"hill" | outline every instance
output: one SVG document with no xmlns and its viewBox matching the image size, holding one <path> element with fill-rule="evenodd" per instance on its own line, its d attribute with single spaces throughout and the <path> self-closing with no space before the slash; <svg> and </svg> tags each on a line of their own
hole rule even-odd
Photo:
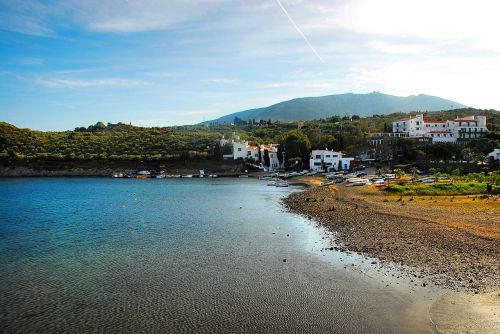
<svg viewBox="0 0 500 334">
<path fill-rule="evenodd" d="M 286 121 L 309 120 L 325 118 L 334 116 L 357 115 L 362 117 L 369 116 L 376 114 L 388 114 L 398 112 L 425 111 L 436 111 L 462 108 L 466 107 L 460 103 L 438 97 L 420 94 L 404 97 L 384 94 L 377 92 L 367 94 L 356 94 L 350 93 L 317 97 L 312 97 L 298 98 L 278 103 L 267 107 L 252 109 L 230 114 L 204 123 L 214 123 L 233 122 L 236 116 L 242 120 L 254 119 L 259 120 Z"/>
</svg>

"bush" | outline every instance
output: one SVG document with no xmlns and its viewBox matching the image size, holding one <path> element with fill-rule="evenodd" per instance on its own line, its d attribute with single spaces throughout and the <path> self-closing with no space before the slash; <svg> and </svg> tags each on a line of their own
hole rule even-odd
<svg viewBox="0 0 500 334">
<path fill-rule="evenodd" d="M 487 194 L 487 184 L 482 182 L 465 182 L 463 183 L 440 183 L 424 185 L 422 184 L 390 185 L 385 188 L 385 191 L 402 195 L 438 196 L 443 195 L 462 195 L 483 194 Z M 500 186 L 493 185 L 491 194 L 500 194 Z"/>
</svg>

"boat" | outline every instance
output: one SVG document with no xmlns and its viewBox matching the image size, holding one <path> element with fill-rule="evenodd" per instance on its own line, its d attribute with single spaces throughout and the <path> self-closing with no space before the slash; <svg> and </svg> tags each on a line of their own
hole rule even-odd
<svg viewBox="0 0 500 334">
<path fill-rule="evenodd" d="M 346 186 L 350 187 L 355 186 L 361 186 L 370 185 L 373 183 L 369 181 L 370 180 L 362 179 L 362 180 L 349 183 Z"/>
<path fill-rule="evenodd" d="M 275 180 L 272 179 L 268 181 L 267 185 L 270 186 L 276 186 L 276 183 L 279 181 Z"/>
<path fill-rule="evenodd" d="M 211 174 L 207 176 L 210 178 L 216 178 L 219 176 L 215 174 Z"/>
<path fill-rule="evenodd" d="M 124 178 L 124 177 L 123 173 L 119 172 L 115 173 L 113 173 L 112 176 L 112 178 Z"/>
<path fill-rule="evenodd" d="M 289 185 L 287 181 L 285 180 L 279 180 L 281 181 L 277 181 L 275 184 L 276 187 L 288 187 Z"/>
<path fill-rule="evenodd" d="M 166 175 L 165 174 L 159 174 L 154 177 L 158 179 L 162 179 L 166 178 Z"/>
<path fill-rule="evenodd" d="M 263 175 L 265 176 L 261 176 L 260 175 L 259 180 L 268 180 L 272 179 L 272 177 L 268 175 Z"/>
<path fill-rule="evenodd" d="M 243 175 L 240 175 L 237 177 L 242 178 L 248 178 L 249 176 L 245 174 L 241 174 Z"/>
<path fill-rule="evenodd" d="M 348 178 L 347 181 L 348 183 L 352 183 L 363 182 L 366 180 L 361 178 L 355 177 L 350 177 L 352 178 Z M 366 181 L 368 181 L 367 179 Z"/>
<path fill-rule="evenodd" d="M 185 178 L 191 178 L 194 176 L 191 174 L 186 174 L 188 175 L 183 175 L 180 177 Z"/>
<path fill-rule="evenodd" d="M 327 186 L 332 185 L 336 183 L 336 180 L 328 180 L 321 183 L 322 186 Z"/>
</svg>

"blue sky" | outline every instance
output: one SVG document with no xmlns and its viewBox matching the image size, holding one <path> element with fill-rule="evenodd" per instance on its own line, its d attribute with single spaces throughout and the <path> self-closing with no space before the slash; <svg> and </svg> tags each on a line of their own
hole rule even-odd
<svg viewBox="0 0 500 334">
<path fill-rule="evenodd" d="M 498 41 L 500 5 L 494 0 L 456 1 L 406 0 L 280 0 L 150 0 L 132 1 L 98 0 L 34 1 L 0 0 L 0 119 L 22 127 L 43 130 L 65 130 L 98 122 L 131 122 L 136 125 L 155 126 L 195 123 L 245 109 L 264 106 L 295 97 L 314 96 L 348 92 L 363 93 L 375 91 L 398 95 L 425 94 L 436 95 L 475 107 L 500 109 L 498 82 L 500 75 L 500 45 Z"/>
</svg>

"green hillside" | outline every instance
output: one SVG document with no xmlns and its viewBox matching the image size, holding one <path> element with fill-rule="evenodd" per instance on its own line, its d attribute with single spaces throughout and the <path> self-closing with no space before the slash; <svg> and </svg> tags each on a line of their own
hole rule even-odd
<svg viewBox="0 0 500 334">
<path fill-rule="evenodd" d="M 260 120 L 286 121 L 309 120 L 324 118 L 335 116 L 356 115 L 364 117 L 376 114 L 388 114 L 398 112 L 427 111 L 436 111 L 462 108 L 466 107 L 459 103 L 441 98 L 427 95 L 422 95 L 403 97 L 383 94 L 376 92 L 366 94 L 355 94 L 351 93 L 327 96 L 298 98 L 282 102 L 263 108 L 252 109 L 227 115 L 207 123 L 233 122 L 236 117 L 243 120 L 255 119 Z"/>
<path fill-rule="evenodd" d="M 287 132 L 298 129 L 297 122 L 263 122 L 240 122 L 235 125 L 225 124 L 143 128 L 121 123 L 106 125 L 100 122 L 91 126 L 78 128 L 73 131 L 51 132 L 34 131 L 29 129 L 21 129 L 4 122 L 0 122 L 0 160 L 8 161 L 17 160 L 61 160 L 68 161 L 103 160 L 157 161 L 197 159 L 210 159 L 220 157 L 223 148 L 216 146 L 223 134 L 227 139 L 234 132 L 254 144 L 265 143 L 280 143 Z M 363 150 L 370 133 L 387 131 L 394 120 L 408 114 L 394 113 L 387 115 L 376 115 L 364 118 L 334 117 L 306 121 L 301 130 L 308 138 L 313 149 L 326 147 L 337 150 L 343 150 L 352 155 Z M 488 127 L 492 135 L 477 144 L 478 150 L 488 150 L 498 144 L 498 132 L 500 128 L 500 112 L 492 110 L 480 110 L 468 108 L 441 112 L 428 113 L 425 117 L 436 119 L 449 119 L 469 115 L 487 115 Z"/>
</svg>

